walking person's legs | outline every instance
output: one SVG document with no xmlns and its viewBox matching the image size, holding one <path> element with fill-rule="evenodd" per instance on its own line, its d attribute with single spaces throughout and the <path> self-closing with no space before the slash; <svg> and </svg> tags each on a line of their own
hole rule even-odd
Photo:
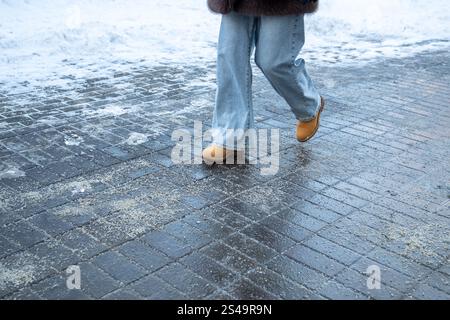
<svg viewBox="0 0 450 320">
<path fill-rule="evenodd" d="M 252 99 L 252 73 L 250 59 L 254 47 L 256 46 L 255 60 L 257 64 L 277 92 L 284 98 L 299 121 L 297 128 L 297 139 L 303 142 L 309 140 L 316 132 L 319 126 L 320 114 L 324 106 L 324 102 L 314 85 L 306 70 L 304 60 L 297 58 L 305 41 L 304 15 L 276 16 L 268 16 L 256 17 L 230 13 L 222 17 L 222 21 L 218 48 L 217 71 L 217 88 L 216 101 L 213 118 L 213 145 L 204 150 L 203 157 L 207 163 L 222 163 L 224 159 L 234 155 L 236 148 L 245 136 L 245 130 L 254 127 Z"/>
<path fill-rule="evenodd" d="M 305 41 L 304 15 L 261 17 L 260 26 L 257 34 L 255 59 L 257 64 L 274 88 L 287 102 L 299 122 L 297 129 L 297 138 L 301 141 L 305 141 L 311 138 L 317 130 L 320 113 L 324 106 L 324 102 L 314 85 L 306 69 L 304 60 L 298 57 Z"/>
</svg>

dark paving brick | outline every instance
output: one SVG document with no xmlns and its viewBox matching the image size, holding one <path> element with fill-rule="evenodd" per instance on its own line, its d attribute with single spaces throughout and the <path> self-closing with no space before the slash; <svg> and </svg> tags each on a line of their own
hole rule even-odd
<svg viewBox="0 0 450 320">
<path fill-rule="evenodd" d="M 242 254 L 238 251 L 222 243 L 214 243 L 207 246 L 200 251 L 206 255 L 224 265 L 242 274 L 243 274 L 256 267 L 256 262 L 246 256 Z"/>
<path fill-rule="evenodd" d="M 425 284 L 427 284 L 444 292 L 449 292 L 450 290 L 450 280 L 447 275 L 441 272 L 434 272 L 425 280 Z"/>
<path fill-rule="evenodd" d="M 39 293 L 42 298 L 48 300 L 88 300 L 93 298 L 83 292 L 83 290 L 73 289 L 71 290 L 67 288 L 66 282 L 67 278 L 61 274 L 46 279 L 40 282 L 33 286 L 34 290 Z"/>
<path fill-rule="evenodd" d="M 19 245 L 13 243 L 2 236 L 0 234 L 0 258 L 2 258 L 15 252 L 19 251 L 20 249 Z"/>
<path fill-rule="evenodd" d="M 414 298 L 422 300 L 443 300 L 447 301 L 450 299 L 450 295 L 442 291 L 436 289 L 426 284 L 420 284 L 413 292 L 411 296 Z"/>
<path fill-rule="evenodd" d="M 226 239 L 225 243 L 231 247 L 243 253 L 252 259 L 260 263 L 264 263 L 277 255 L 276 251 L 254 240 L 253 239 L 242 234 L 235 234 Z"/>
<path fill-rule="evenodd" d="M 229 269 L 221 265 L 214 260 L 203 254 L 195 252 L 181 259 L 180 262 L 187 266 L 190 269 L 200 275 L 204 278 L 220 287 L 225 286 L 235 279 L 236 275 Z"/>
<path fill-rule="evenodd" d="M 320 192 L 326 196 L 330 197 L 353 207 L 360 208 L 368 204 L 368 202 L 358 197 L 348 193 L 335 188 L 329 188 Z"/>
<path fill-rule="evenodd" d="M 152 272 L 168 264 L 171 260 L 166 256 L 164 254 L 152 249 L 138 241 L 134 240 L 123 245 L 118 248 L 121 253 L 145 268 L 146 272 Z"/>
<path fill-rule="evenodd" d="M 188 245 L 180 240 L 169 234 L 161 231 L 152 231 L 145 235 L 142 239 L 146 243 L 150 246 L 162 252 L 170 257 L 174 258 L 178 258 L 183 256 L 187 254 L 192 251 L 192 248 Z"/>
<path fill-rule="evenodd" d="M 353 265 L 352 264 L 351 268 L 361 274 L 367 274 L 367 271 L 370 266 L 379 266 L 381 273 L 381 283 L 383 289 L 386 286 L 393 288 L 403 294 L 410 291 L 415 281 L 414 278 L 403 274 L 387 266 L 378 263 L 372 260 L 365 258 L 363 258 Z"/>
<path fill-rule="evenodd" d="M 404 274 L 417 278 L 421 278 L 426 276 L 430 274 L 432 270 L 425 266 L 419 264 L 394 253 L 385 250 L 380 248 L 376 248 L 372 253 L 368 255 L 368 258 L 390 267 Z"/>
<path fill-rule="evenodd" d="M 47 233 L 53 236 L 63 233 L 70 230 L 74 227 L 71 223 L 63 220 L 52 212 L 45 212 L 38 214 L 34 216 L 28 220 L 32 225 L 43 230 Z"/>
<path fill-rule="evenodd" d="M 225 238 L 235 231 L 224 223 L 223 223 L 207 218 L 203 216 L 203 217 L 198 214 L 194 214 L 183 218 L 183 221 L 200 230 L 207 234 L 210 238 L 215 239 L 220 239 Z"/>
<path fill-rule="evenodd" d="M 7 238 L 17 242 L 22 246 L 26 248 L 43 241 L 49 237 L 41 231 L 37 230 L 38 229 L 32 227 L 28 222 L 21 221 L 6 227 L 1 228 L 1 234 Z"/>
<path fill-rule="evenodd" d="M 89 207 L 84 206 L 79 202 L 71 202 L 55 208 L 48 210 L 50 216 L 56 216 L 64 224 L 68 224 L 79 227 L 87 224 L 92 221 L 96 219 L 97 217 L 93 209 Z"/>
<path fill-rule="evenodd" d="M 366 296 L 376 300 L 382 300 L 401 299 L 403 296 L 403 294 L 395 289 L 387 286 L 383 284 L 380 289 L 369 289 L 367 285 L 368 278 L 368 274 L 363 274 L 351 269 L 347 269 L 336 276 L 335 280 L 351 289 L 363 294 Z"/>
<path fill-rule="evenodd" d="M 81 284 L 82 292 L 97 299 L 101 298 L 107 294 L 112 292 L 119 288 L 120 284 L 105 272 L 97 267 L 91 263 L 83 263 L 79 265 L 81 274 Z"/>
<path fill-rule="evenodd" d="M 319 236 L 313 236 L 313 237 L 303 242 L 303 246 L 304 245 L 319 252 L 323 253 L 332 258 L 342 263 L 343 264 L 348 266 L 360 259 L 361 257 L 360 255 L 350 250 L 345 248 L 342 246 L 327 240 Z"/>
<path fill-rule="evenodd" d="M 289 249 L 295 245 L 295 241 L 294 241 L 287 237 L 281 234 L 277 233 L 262 225 L 258 224 L 257 225 L 253 225 L 242 231 L 246 235 L 254 239 L 270 248 L 279 252 L 283 252 Z"/>
<path fill-rule="evenodd" d="M 2 281 L 0 285 L 0 298 L 14 293 L 19 290 L 16 288 L 28 287 L 34 283 L 53 275 L 57 271 L 48 264 L 48 260 L 43 261 L 34 255 L 25 251 L 21 251 L 13 254 L 1 260 L 2 272 Z"/>
<path fill-rule="evenodd" d="M 34 301 L 43 300 L 43 298 L 37 293 L 28 287 L 25 288 L 20 290 L 4 298 L 6 300 L 14 300 L 27 301 Z"/>
<path fill-rule="evenodd" d="M 293 208 L 299 211 L 317 219 L 322 221 L 331 223 L 334 222 L 341 217 L 338 213 L 305 200 L 299 200 L 291 206 Z"/>
<path fill-rule="evenodd" d="M 180 264 L 176 263 L 165 267 L 154 274 L 169 283 L 183 293 L 192 298 L 201 298 L 206 296 L 210 294 L 215 290 L 213 286 L 209 284 L 207 280 L 203 279 L 185 267 Z"/>
<path fill-rule="evenodd" d="M 272 260 L 267 263 L 268 268 L 269 268 L 284 276 L 289 278 L 296 283 L 311 289 L 314 290 L 323 286 L 330 278 L 324 274 L 292 259 L 283 255 L 284 256 L 278 256 Z"/>
<path fill-rule="evenodd" d="M 301 242 L 311 235 L 311 232 L 304 228 L 299 225 L 296 225 L 291 223 L 285 219 L 280 219 L 276 216 L 271 216 L 261 221 L 261 225 L 262 224 L 269 229 L 275 231 L 275 232 L 288 237 L 296 242 Z"/>
<path fill-rule="evenodd" d="M 245 279 L 241 279 L 235 283 L 228 289 L 234 297 L 239 300 L 280 300 L 280 299 L 257 286 L 251 282 Z"/>
<path fill-rule="evenodd" d="M 216 301 L 214 300 L 221 301 L 229 301 L 234 300 L 236 299 L 229 294 L 225 293 L 226 292 L 222 290 L 218 290 L 206 298 L 209 300 Z"/>
<path fill-rule="evenodd" d="M 66 246 L 72 250 L 76 253 L 82 258 L 87 259 L 99 254 L 107 249 L 107 246 L 98 241 L 98 240 L 87 234 L 80 229 L 75 229 L 66 233 L 60 237 L 60 241 Z"/>
<path fill-rule="evenodd" d="M 83 231 L 97 239 L 101 242 L 109 246 L 116 246 L 124 243 L 134 238 L 120 230 L 119 226 L 113 224 L 109 222 L 104 218 L 100 218 L 84 226 L 83 227 Z"/>
<path fill-rule="evenodd" d="M 309 248 L 303 245 L 298 245 L 293 248 L 287 252 L 287 256 L 312 268 L 322 272 L 327 275 L 333 276 L 345 268 L 344 265 L 328 257 L 324 253 L 320 253 Z"/>
<path fill-rule="evenodd" d="M 54 240 L 47 240 L 49 241 L 42 242 L 30 248 L 28 252 L 39 258 L 42 264 L 48 267 L 53 268 L 57 270 L 65 270 L 68 266 L 73 265 L 79 262 L 80 258 L 68 248 L 59 242 Z"/>
<path fill-rule="evenodd" d="M 235 198 L 231 198 L 223 202 L 222 205 L 223 207 L 232 211 L 240 214 L 244 216 L 244 217 L 253 221 L 258 221 L 267 216 L 269 209 L 266 207 L 267 211 L 262 210 L 259 208 L 257 208 L 251 204 L 241 201 Z"/>
<path fill-rule="evenodd" d="M 341 284 L 332 280 L 324 285 L 319 291 L 319 295 L 320 294 L 329 299 L 348 300 L 367 300 L 368 298 L 362 294 L 355 291 L 351 289 L 347 288 Z"/>
<path fill-rule="evenodd" d="M 347 215 L 355 210 L 355 208 L 351 206 L 339 201 L 329 197 L 319 194 L 318 194 L 309 200 L 312 202 L 322 207 L 324 207 L 341 215 Z"/>
<path fill-rule="evenodd" d="M 268 292 L 276 292 L 278 296 L 285 300 L 302 300 L 315 298 L 311 291 L 295 283 L 288 280 L 279 274 L 272 271 L 268 269 L 258 267 L 250 272 L 247 276 L 254 283 L 264 289 Z"/>
<path fill-rule="evenodd" d="M 134 283 L 130 287 L 131 289 L 137 292 L 146 299 L 151 300 L 162 300 L 171 299 L 176 300 L 187 299 L 188 297 L 184 295 L 174 287 L 173 287 L 166 282 L 152 275 L 150 275 Z M 168 272 L 172 270 L 168 270 Z"/>
<path fill-rule="evenodd" d="M 145 274 L 145 270 L 137 265 L 132 263 L 127 259 L 123 256 L 116 253 L 112 251 L 107 252 L 95 257 L 92 261 L 92 263 L 99 267 L 109 274 L 114 278 L 126 284 L 136 280 L 144 276 Z"/>
<path fill-rule="evenodd" d="M 314 232 L 316 232 L 323 228 L 328 224 L 320 220 L 306 214 L 302 212 L 290 209 L 285 209 L 277 213 L 275 217 L 270 217 L 262 222 L 268 225 L 279 225 L 281 220 L 287 221 L 289 223 L 295 224 L 295 228 L 298 232 L 302 232 L 299 236 L 294 238 L 299 241 L 303 240 L 306 237 L 310 234 L 306 231 L 301 231 L 305 229 Z M 290 229 L 294 228 L 286 223 L 286 228 Z"/>
<path fill-rule="evenodd" d="M 203 214 L 208 217 L 211 217 L 225 224 L 233 230 L 237 231 L 243 229 L 252 223 L 252 221 L 232 211 L 221 206 L 216 206 L 210 207 L 200 211 Z"/>
<path fill-rule="evenodd" d="M 191 247 L 196 249 L 204 246 L 212 241 L 212 238 L 198 229 L 182 221 L 176 221 L 166 225 L 163 229 L 163 232 L 166 232 L 179 239 L 184 243 L 188 244 Z"/>
<path fill-rule="evenodd" d="M 141 300 L 139 294 L 134 291 L 130 289 L 120 289 L 116 291 L 109 294 L 104 297 L 105 300 L 111 300 L 109 301 L 116 300 L 122 301 L 125 300 L 129 300 L 133 301 L 137 300 Z"/>
</svg>

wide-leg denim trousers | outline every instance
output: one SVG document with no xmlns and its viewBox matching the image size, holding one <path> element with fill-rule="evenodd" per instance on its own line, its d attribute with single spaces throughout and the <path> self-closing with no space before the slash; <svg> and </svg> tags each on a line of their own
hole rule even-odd
<svg viewBox="0 0 450 320">
<path fill-rule="evenodd" d="M 305 68 L 305 61 L 298 57 L 305 41 L 304 15 L 282 16 L 265 16 L 259 17 L 242 15 L 235 13 L 230 13 L 222 17 L 218 46 L 217 65 L 217 86 L 216 101 L 213 116 L 212 131 L 214 144 L 230 149 L 238 149 L 240 139 L 245 138 L 245 130 L 254 128 L 254 119 L 252 99 L 252 81 L 251 56 L 255 52 L 255 62 L 278 94 L 283 97 L 290 107 L 296 118 L 301 121 L 309 121 L 316 116 L 320 108 L 321 98 Z"/>
</svg>

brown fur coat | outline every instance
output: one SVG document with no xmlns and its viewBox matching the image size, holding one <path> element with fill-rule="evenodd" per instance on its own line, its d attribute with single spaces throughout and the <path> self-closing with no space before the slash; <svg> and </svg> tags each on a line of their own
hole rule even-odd
<svg viewBox="0 0 450 320">
<path fill-rule="evenodd" d="M 263 16 L 274 16 L 295 15 L 315 12 L 318 8 L 319 2 L 318 0 L 208 0 L 208 5 L 210 10 L 217 13 L 226 14 L 233 11 L 246 15 Z"/>
</svg>

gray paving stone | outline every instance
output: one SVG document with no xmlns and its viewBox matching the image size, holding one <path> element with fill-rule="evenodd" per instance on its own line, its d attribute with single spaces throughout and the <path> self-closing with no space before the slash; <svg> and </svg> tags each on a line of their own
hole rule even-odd
<svg viewBox="0 0 450 320">
<path fill-rule="evenodd" d="M 366 296 L 376 300 L 384 300 L 401 299 L 403 296 L 403 294 L 395 289 L 387 286 L 383 283 L 380 289 L 368 289 L 367 283 L 369 275 L 367 274 L 363 274 L 351 269 L 347 269 L 336 276 L 335 280 L 351 289 L 363 294 Z"/>
<path fill-rule="evenodd" d="M 81 288 L 82 292 L 97 299 L 101 298 L 106 295 L 118 289 L 120 286 L 119 282 L 115 280 L 105 272 L 91 263 L 82 263 L 79 265 L 81 276 Z"/>
<path fill-rule="evenodd" d="M 412 297 L 421 300 L 443 300 L 447 301 L 450 299 L 450 295 L 446 293 L 436 289 L 426 284 L 419 284 L 419 285 L 414 291 L 412 294 Z"/>
<path fill-rule="evenodd" d="M 323 228 L 327 225 L 325 222 L 313 217 L 306 214 L 302 212 L 287 208 L 283 210 L 276 214 L 276 217 L 289 222 L 295 224 L 298 230 L 306 229 L 312 232 L 316 232 Z M 272 223 L 274 219 L 269 218 L 263 221 L 263 223 L 267 221 L 267 225 Z M 297 239 L 302 241 L 303 236 Z M 307 236 L 308 232 L 303 233 Z"/>
<path fill-rule="evenodd" d="M 288 280 L 279 274 L 265 268 L 258 267 L 247 274 L 247 277 L 254 283 L 269 292 L 275 293 L 284 300 L 299 300 L 312 299 L 312 292 L 305 288 L 295 283 Z"/>
<path fill-rule="evenodd" d="M 347 288 L 341 284 L 332 280 L 324 285 L 319 291 L 319 293 L 329 299 L 338 300 L 367 300 L 368 298 L 364 295 L 358 292 L 351 289 Z"/>
<path fill-rule="evenodd" d="M 144 267 L 147 272 L 152 272 L 166 265 L 171 261 L 168 257 L 161 253 L 147 246 L 136 240 L 126 243 L 118 248 L 118 251 L 129 258 L 137 263 L 141 266 Z"/>
<path fill-rule="evenodd" d="M 49 237 L 44 233 L 31 226 L 30 224 L 24 221 L 20 221 L 7 227 L 1 227 L 1 234 L 5 237 L 13 241 L 17 242 L 22 246 L 26 248 L 30 247 L 38 243 L 43 241 Z"/>
<path fill-rule="evenodd" d="M 84 290 L 72 289 L 68 289 L 66 284 L 67 278 L 61 274 L 46 279 L 40 282 L 33 286 L 33 289 L 40 294 L 41 297 L 46 300 L 88 300 L 93 299 L 82 291 Z"/>
<path fill-rule="evenodd" d="M 77 254 L 73 252 L 68 248 L 66 248 L 63 244 L 56 240 L 51 239 L 40 243 L 34 246 L 27 251 L 28 252 L 39 258 L 43 266 L 50 267 L 58 271 L 65 270 L 68 266 L 73 265 L 79 262 L 80 258 Z"/>
<path fill-rule="evenodd" d="M 362 257 L 358 254 L 340 245 L 330 241 L 318 236 L 314 236 L 303 242 L 303 246 L 304 245 L 319 252 L 323 253 L 332 258 L 340 262 L 345 265 L 349 266 Z"/>
<path fill-rule="evenodd" d="M 53 236 L 64 233 L 64 232 L 68 231 L 74 227 L 71 223 L 68 222 L 61 219 L 56 215 L 54 213 L 45 211 L 45 212 L 35 215 L 28 220 L 33 226 L 38 228 Z"/>
<path fill-rule="evenodd" d="M 224 265 L 242 274 L 243 274 L 256 267 L 256 262 L 244 255 L 238 251 L 230 247 L 223 243 L 214 243 L 207 246 L 200 251 L 206 255 Z"/>
<path fill-rule="evenodd" d="M 66 246 L 72 250 L 84 259 L 88 259 L 99 254 L 107 249 L 107 246 L 103 244 L 96 239 L 84 232 L 80 229 L 74 229 L 60 236 L 60 241 Z"/>
<path fill-rule="evenodd" d="M 296 283 L 306 287 L 312 290 L 315 290 L 323 286 L 331 278 L 324 274 L 292 259 L 283 255 L 281 255 L 276 257 L 272 260 L 267 263 L 267 267 L 286 277 L 287 277 Z"/>
<path fill-rule="evenodd" d="M 344 269 L 346 267 L 337 261 L 327 257 L 324 253 L 320 253 L 309 248 L 303 245 L 297 245 L 291 249 L 287 252 L 287 256 L 314 269 L 320 271 L 329 276 L 333 276 Z"/>
<path fill-rule="evenodd" d="M 195 252 L 181 259 L 180 262 L 196 273 L 204 278 L 220 287 L 226 286 L 228 284 L 236 277 L 235 273 L 228 268 L 221 265 L 216 261 L 212 259 L 207 256 L 200 253 Z"/>
<path fill-rule="evenodd" d="M 30 87 L 29 91 L 17 94 L 6 88 L 0 87 L 0 122 L 7 130 L 0 130 L 0 174 L 9 165 L 25 173 L 20 177 L 0 177 L 0 297 L 7 299 L 193 299 L 260 299 L 448 299 L 450 272 L 448 266 L 448 201 L 449 159 L 448 52 L 434 51 L 400 59 L 386 59 L 361 66 L 335 64 L 332 69 L 311 62 L 311 74 L 327 74 L 338 86 L 331 86 L 319 77 L 316 82 L 328 101 L 318 135 L 306 144 L 298 144 L 294 137 L 295 118 L 256 68 L 254 79 L 255 113 L 258 128 L 281 128 L 280 168 L 276 176 L 262 176 L 258 166 L 226 166 L 176 165 L 171 160 L 172 147 L 171 132 L 178 128 L 192 128 L 194 120 L 203 121 L 205 129 L 210 127 L 214 100 L 214 57 L 202 65 L 120 66 L 114 76 L 73 79 L 66 89 Z M 68 292 L 63 285 L 65 267 L 78 263 L 82 268 L 82 290 Z M 365 285 L 367 268 L 374 265 L 381 267 L 382 290 L 368 290 Z M 112 116 L 102 114 L 103 108 L 118 104 L 141 109 Z M 133 131 L 148 135 L 145 143 L 135 145 L 125 143 Z M 66 143 L 68 138 L 81 137 L 79 144 Z M 185 83 L 201 84 L 187 88 Z"/>
<path fill-rule="evenodd" d="M 138 300 L 142 300 L 142 298 L 140 298 L 139 294 L 134 291 L 130 289 L 120 289 L 116 291 L 109 294 L 104 297 L 105 300 L 111 300 L 109 301 L 117 300 L 122 301 L 127 300 L 131 300 L 133 301 Z"/>
<path fill-rule="evenodd" d="M 178 300 L 187 299 L 188 297 L 184 295 L 179 291 L 167 283 L 160 279 L 152 275 L 150 275 L 134 283 L 130 286 L 132 290 L 137 292 L 147 300 L 172 300 L 170 299 Z"/>
<path fill-rule="evenodd" d="M 201 298 L 206 296 L 210 294 L 214 291 L 214 287 L 206 280 L 200 277 L 185 267 L 180 264 L 176 263 L 167 266 L 155 273 L 159 277 L 169 283 L 187 296 L 193 298 Z"/>
<path fill-rule="evenodd" d="M 179 239 L 184 243 L 188 244 L 191 247 L 195 249 L 202 247 L 209 243 L 213 241 L 211 237 L 210 237 L 205 233 L 181 220 L 167 224 L 163 229 L 163 232 L 166 232 Z"/>
<path fill-rule="evenodd" d="M 20 249 L 19 245 L 13 243 L 2 236 L 0 234 L 0 258 L 4 258 L 4 257 L 9 255 L 20 250 Z"/>
<path fill-rule="evenodd" d="M 232 295 L 236 297 L 236 299 L 241 300 L 282 300 L 267 292 L 253 283 L 245 279 L 241 279 L 232 285 L 229 289 Z"/>
<path fill-rule="evenodd" d="M 93 264 L 99 267 L 110 275 L 117 280 L 125 284 L 135 281 L 142 277 L 146 274 L 145 270 L 137 265 L 132 263 L 127 259 L 123 256 L 116 253 L 117 252 L 109 251 L 95 257 L 92 261 Z"/>
<path fill-rule="evenodd" d="M 277 233 L 287 237 L 297 242 L 301 242 L 312 234 L 307 229 L 302 227 L 301 224 L 293 224 L 288 221 L 278 218 L 278 216 L 271 216 L 261 221 L 261 224 L 269 229 L 274 231 Z"/>
<path fill-rule="evenodd" d="M 300 234 L 301 230 L 289 230 L 293 235 L 289 237 L 274 231 L 263 225 L 259 224 L 255 224 L 242 231 L 246 235 L 262 243 L 268 247 L 279 252 L 283 252 L 287 250 L 295 245 L 295 241 L 291 240 L 292 237 L 296 237 L 299 239 L 303 239 L 307 235 Z M 278 230 L 284 233 L 290 232 L 286 229 Z"/>
<path fill-rule="evenodd" d="M 414 278 L 403 274 L 387 266 L 380 264 L 376 261 L 365 258 L 363 258 L 350 267 L 361 274 L 367 274 L 368 268 L 372 266 L 376 266 L 380 268 L 381 274 L 381 281 L 382 287 L 387 286 L 396 290 L 404 294 L 410 291 L 415 282 Z"/>
<path fill-rule="evenodd" d="M 274 250 L 262 244 L 251 238 L 239 233 L 240 234 L 235 234 L 226 239 L 225 243 L 231 247 L 243 253 L 252 259 L 260 263 L 264 263 L 279 254 Z"/>
<path fill-rule="evenodd" d="M 187 244 L 167 233 L 160 231 L 151 231 L 142 238 L 143 241 L 151 247 L 156 249 L 167 255 L 172 258 L 178 258 L 183 256 L 187 254 L 192 251 L 192 248 Z"/>
</svg>

